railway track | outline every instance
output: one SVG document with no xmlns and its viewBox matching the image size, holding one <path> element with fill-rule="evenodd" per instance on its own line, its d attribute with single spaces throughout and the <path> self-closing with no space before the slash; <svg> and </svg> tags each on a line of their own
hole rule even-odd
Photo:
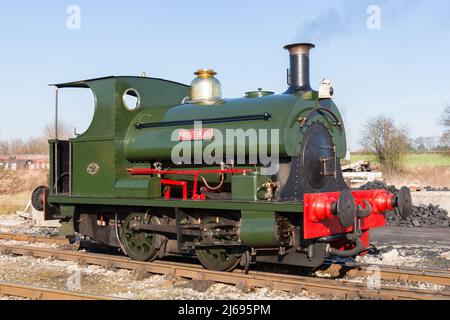
<svg viewBox="0 0 450 320">
<path fill-rule="evenodd" d="M 13 241 L 20 241 L 32 243 L 40 243 L 51 244 L 64 245 L 68 245 L 70 244 L 68 239 L 60 237 L 52 237 L 40 236 L 23 234 L 7 233 L 0 233 L 0 240 Z"/>
<path fill-rule="evenodd" d="M 387 281 L 393 281 L 411 283 L 427 283 L 450 287 L 450 272 L 438 270 L 422 269 L 395 266 L 377 265 L 381 279 Z M 365 264 L 351 264 L 345 265 L 335 264 L 331 264 L 325 271 L 333 276 L 340 276 L 344 275 L 350 278 L 357 278 L 366 276 L 374 271 L 374 266 Z"/>
<path fill-rule="evenodd" d="M 121 300 L 121 299 L 110 297 L 76 292 L 61 290 L 38 287 L 20 284 L 6 283 L 0 282 L 0 297 L 15 297 L 28 299 L 33 300 Z"/>
<path fill-rule="evenodd" d="M 391 281 L 407 282 L 426 283 L 441 285 L 450 287 L 450 272 L 437 270 L 425 269 L 421 269 L 393 266 L 377 265 L 382 280 Z M 356 263 L 342 265 L 330 263 L 323 271 L 331 276 L 338 277 L 346 276 L 350 278 L 357 278 L 364 277 L 373 272 L 373 265 L 354 264 Z M 70 243 L 68 239 L 59 237 L 48 237 L 22 234 L 0 233 L 0 240 L 10 240 L 34 243 L 41 243 L 61 245 L 65 247 L 70 245 L 70 249 L 78 248 L 78 245 Z"/>
<path fill-rule="evenodd" d="M 110 268 L 127 269 L 141 273 L 158 274 L 169 274 L 177 277 L 195 280 L 204 280 L 250 288 L 267 288 L 296 293 L 306 292 L 313 294 L 330 298 L 357 299 L 422 300 L 433 299 L 450 300 L 450 292 L 438 292 L 393 286 L 382 285 L 376 290 L 369 289 L 366 284 L 344 281 L 289 275 L 253 271 L 248 274 L 244 274 L 237 270 L 231 273 L 218 272 L 204 269 L 200 266 L 175 262 L 142 262 L 132 261 L 125 257 L 65 250 L 19 246 L 0 245 L 0 254 L 7 254 L 22 255 L 76 262 L 82 265 L 98 265 Z"/>
</svg>

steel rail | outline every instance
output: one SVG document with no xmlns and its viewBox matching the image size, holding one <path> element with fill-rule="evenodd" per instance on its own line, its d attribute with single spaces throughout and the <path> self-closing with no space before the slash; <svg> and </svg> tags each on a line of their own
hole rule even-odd
<svg viewBox="0 0 450 320">
<path fill-rule="evenodd" d="M 10 283 L 6 283 L 0 282 L 0 297 L 17 297 L 29 299 L 34 300 L 121 300 L 123 299 L 112 297 L 103 296 L 92 294 L 82 293 L 70 291 L 54 289 L 45 288 L 27 285 Z"/>
<path fill-rule="evenodd" d="M 379 268 L 381 279 L 388 281 L 410 282 L 435 284 L 450 287 L 450 272 L 437 270 L 411 268 L 394 266 L 380 265 L 354 264 L 329 264 L 326 269 L 321 271 L 328 273 L 332 276 L 346 276 L 350 278 L 355 278 L 368 276 L 374 272 L 374 267 Z M 0 233 L 0 240 L 10 240 L 37 243 L 43 243 L 63 245 L 70 245 L 69 240 L 64 238 L 38 236 L 22 234 Z"/>
<path fill-rule="evenodd" d="M 109 268 L 115 268 L 133 270 L 139 272 L 157 274 L 169 274 L 177 277 L 198 280 L 204 280 L 250 288 L 267 288 L 295 293 L 306 291 L 311 294 L 329 297 L 347 299 L 356 299 L 361 298 L 365 299 L 412 300 L 450 300 L 450 292 L 438 292 L 408 288 L 401 288 L 384 285 L 373 291 L 363 284 L 346 281 L 340 281 L 307 277 L 260 272 L 251 272 L 247 275 L 237 270 L 231 273 L 213 271 L 204 269 L 199 266 L 174 262 L 142 262 L 132 261 L 125 257 L 54 249 L 17 246 L 0 245 L 0 253 L 32 256 L 42 258 L 50 258 L 75 262 L 84 265 L 99 265 Z"/>
<path fill-rule="evenodd" d="M 326 269 L 321 270 L 333 276 L 347 276 L 351 278 L 355 278 L 367 276 L 372 274 L 376 271 L 380 271 L 380 276 L 382 280 L 391 281 L 405 282 L 409 283 L 413 282 L 418 283 L 427 283 L 441 285 L 450 287 L 450 272 L 441 270 L 423 269 L 396 266 L 382 265 L 354 264 L 340 265 L 342 264 L 330 264 Z"/>
</svg>

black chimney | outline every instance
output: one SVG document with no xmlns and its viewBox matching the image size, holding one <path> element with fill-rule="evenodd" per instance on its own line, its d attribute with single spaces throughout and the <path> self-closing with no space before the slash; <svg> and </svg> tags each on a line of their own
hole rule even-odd
<svg viewBox="0 0 450 320">
<path fill-rule="evenodd" d="M 305 91 L 312 91 L 310 83 L 310 60 L 309 58 L 311 49 L 315 48 L 315 45 L 308 43 L 298 43 L 285 46 L 284 49 L 288 50 L 290 55 L 289 88 L 285 93 L 288 94 Z"/>
</svg>

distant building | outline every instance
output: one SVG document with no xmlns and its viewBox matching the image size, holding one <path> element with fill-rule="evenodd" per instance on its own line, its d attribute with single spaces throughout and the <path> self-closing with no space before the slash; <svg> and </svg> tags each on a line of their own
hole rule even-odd
<svg viewBox="0 0 450 320">
<path fill-rule="evenodd" d="M 46 155 L 0 155 L 0 170 L 9 170 L 13 171 L 20 170 L 49 170 L 49 157 Z"/>
</svg>

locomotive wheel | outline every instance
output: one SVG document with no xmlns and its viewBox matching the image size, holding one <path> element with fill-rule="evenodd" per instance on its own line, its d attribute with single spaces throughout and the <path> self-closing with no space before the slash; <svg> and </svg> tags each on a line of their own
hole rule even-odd
<svg viewBox="0 0 450 320">
<path fill-rule="evenodd" d="M 44 211 L 45 207 L 44 201 L 47 197 L 48 199 L 49 192 L 49 188 L 45 186 L 40 186 L 34 190 L 32 194 L 32 198 L 31 202 L 34 209 L 40 212 Z"/>
<path fill-rule="evenodd" d="M 223 248 L 204 248 L 200 249 L 197 249 L 196 252 L 197 257 L 201 263 L 206 269 L 210 270 L 219 271 L 223 271 L 228 272 L 234 270 L 240 263 L 241 255 L 231 252 L 231 249 Z M 218 220 L 214 217 L 208 217 L 203 220 L 204 224 L 210 223 L 214 223 Z M 219 221 L 221 222 L 224 220 L 219 217 Z"/>
<path fill-rule="evenodd" d="M 208 248 L 204 249 L 200 249 L 196 250 L 196 254 L 199 260 L 204 267 L 209 270 L 220 271 L 224 271 L 226 272 L 234 270 L 240 263 L 240 257 L 238 257 L 234 254 L 229 251 L 229 249 L 223 248 Z"/>
<path fill-rule="evenodd" d="M 153 223 L 159 224 L 159 219 L 156 217 L 151 217 L 149 214 L 133 213 L 126 218 L 122 227 L 122 241 L 127 254 L 132 260 L 141 261 L 155 260 L 158 254 L 158 250 L 155 245 L 157 236 L 150 232 L 142 230 L 136 230 L 131 226 L 135 222 L 148 224 Z"/>
</svg>

